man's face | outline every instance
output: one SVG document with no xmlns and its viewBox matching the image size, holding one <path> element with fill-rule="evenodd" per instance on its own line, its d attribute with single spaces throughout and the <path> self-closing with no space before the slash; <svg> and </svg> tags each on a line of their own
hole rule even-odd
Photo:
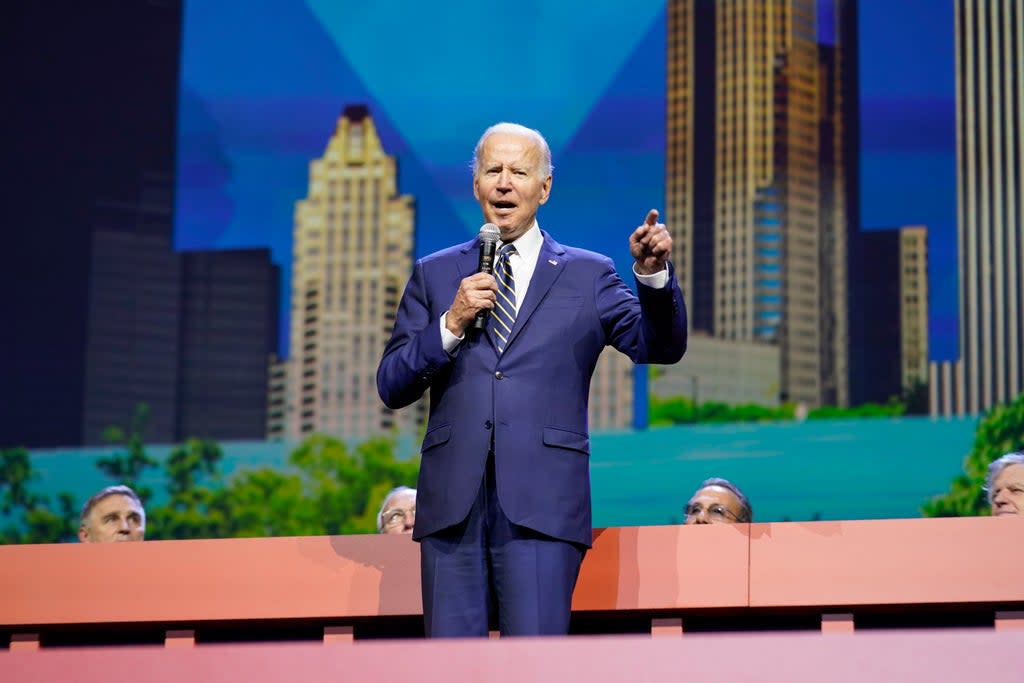
<svg viewBox="0 0 1024 683">
<path fill-rule="evenodd" d="M 79 539 L 83 542 L 102 542 L 143 541 L 145 531 L 145 514 L 143 508 L 133 499 L 123 494 L 112 494 L 102 499 L 94 505 L 87 518 L 79 530 Z"/>
<path fill-rule="evenodd" d="M 416 498 L 414 492 L 404 491 L 390 497 L 384 506 L 382 517 L 382 534 L 411 534 L 415 523 L 416 505 Z"/>
<path fill-rule="evenodd" d="M 1024 464 L 1015 464 L 1004 468 L 993 482 L 991 504 L 991 514 L 995 516 L 1012 515 L 1024 516 Z"/>
<path fill-rule="evenodd" d="M 742 510 L 742 506 L 738 497 L 728 489 L 718 486 L 708 486 L 697 491 L 687 504 L 685 511 L 686 515 L 685 524 L 738 523 Z"/>
<path fill-rule="evenodd" d="M 518 135 L 503 133 L 494 133 L 486 138 L 478 159 L 479 165 L 474 177 L 474 195 L 480 203 L 485 221 L 496 225 L 500 229 L 502 242 L 514 241 L 532 226 L 539 206 L 547 201 L 553 179 L 541 169 L 541 152 L 532 140 Z"/>
</svg>

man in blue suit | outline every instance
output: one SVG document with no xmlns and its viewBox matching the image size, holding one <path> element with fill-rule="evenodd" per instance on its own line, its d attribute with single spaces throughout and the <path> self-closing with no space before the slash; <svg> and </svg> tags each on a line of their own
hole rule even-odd
<svg viewBox="0 0 1024 683">
<path fill-rule="evenodd" d="M 552 182 L 550 149 L 539 131 L 504 122 L 486 130 L 474 153 L 473 188 L 486 221 L 501 230 L 494 275 L 478 272 L 479 239 L 419 259 L 403 295 L 392 335 L 377 371 L 378 391 L 385 404 L 394 409 L 408 406 L 430 389 L 430 418 L 422 446 L 414 539 L 420 541 L 425 630 L 428 636 L 485 636 L 495 614 L 503 635 L 567 634 L 572 594 L 583 557 L 592 540 L 589 467 L 588 402 L 591 377 L 602 349 L 609 344 L 639 363 L 675 363 L 685 352 L 687 335 L 685 304 L 668 260 L 673 241 L 653 209 L 629 238 L 639 296 L 625 285 L 606 256 L 561 245 L 537 226 L 536 211 L 549 198 Z M 471 326 L 479 311 L 489 311 L 486 329 L 476 330 Z"/>
</svg>

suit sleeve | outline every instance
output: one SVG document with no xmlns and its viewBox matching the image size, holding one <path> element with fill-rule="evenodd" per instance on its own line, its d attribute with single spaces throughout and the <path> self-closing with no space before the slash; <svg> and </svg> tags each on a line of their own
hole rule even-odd
<svg viewBox="0 0 1024 683">
<path fill-rule="evenodd" d="M 443 311 L 435 313 L 431 305 L 422 261 L 417 263 L 400 302 L 392 335 L 383 353 L 377 372 L 377 382 L 378 392 L 382 400 L 389 408 L 398 409 L 409 405 L 419 399 L 429 387 L 437 373 L 452 362 L 452 357 L 443 349 L 439 324 L 440 316 Z"/>
<path fill-rule="evenodd" d="M 687 347 L 687 315 L 684 301 L 671 265 L 669 263 L 669 281 L 667 287 L 656 289 L 637 283 L 637 296 L 626 286 L 609 260 L 605 272 L 598 278 L 596 295 L 601 318 L 609 344 L 628 356 L 636 363 L 673 364 L 681 359 Z"/>
</svg>

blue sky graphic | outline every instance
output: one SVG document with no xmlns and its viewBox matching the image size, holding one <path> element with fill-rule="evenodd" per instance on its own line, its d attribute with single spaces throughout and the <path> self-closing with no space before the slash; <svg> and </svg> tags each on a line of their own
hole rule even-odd
<svg viewBox="0 0 1024 683">
<path fill-rule="evenodd" d="M 552 199 L 541 211 L 540 220 L 560 241 L 608 253 L 624 272 L 628 267 L 626 236 L 649 208 L 663 206 L 665 42 L 664 1 L 518 2 L 514 18 L 502 18 L 509 6 L 492 2 L 412 4 L 266 0 L 258 13 L 232 2 L 186 2 L 179 117 L 176 247 L 183 250 L 267 246 L 282 269 L 282 346 L 286 349 L 294 201 L 306 196 L 309 160 L 321 155 L 339 114 L 346 104 L 367 102 L 388 153 L 399 158 L 399 189 L 417 199 L 416 250 L 418 257 L 474 235 L 480 223 L 467 169 L 472 147 L 481 130 L 498 119 L 514 120 L 542 129 L 552 143 L 556 168 Z M 925 0 L 894 0 L 885 3 L 861 2 L 862 218 L 865 229 L 924 223 L 930 229 L 932 358 L 950 358 L 956 355 L 955 118 L 952 8 Z M 822 37 L 830 41 L 829 14 L 821 14 Z"/>
</svg>

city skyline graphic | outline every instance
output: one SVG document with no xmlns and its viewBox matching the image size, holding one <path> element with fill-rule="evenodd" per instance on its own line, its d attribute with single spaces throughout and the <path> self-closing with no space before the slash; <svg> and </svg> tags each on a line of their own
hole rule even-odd
<svg viewBox="0 0 1024 683">
<path fill-rule="evenodd" d="M 603 3 L 555 47 L 543 39 L 543 28 L 525 30 L 534 54 L 510 70 L 504 90 L 488 82 L 487 73 L 502 74 L 500 51 L 477 51 L 467 40 L 442 41 L 437 53 L 382 51 L 374 28 L 393 18 L 386 12 L 336 2 L 282 6 L 274 21 L 246 16 L 250 31 L 232 40 L 230 50 L 215 38 L 235 14 L 216 3 L 187 3 L 182 56 L 175 239 L 178 249 L 268 245 L 282 270 L 283 290 L 291 283 L 291 208 L 307 189 L 309 160 L 319 155 L 342 108 L 352 104 L 367 103 L 388 153 L 396 156 L 401 190 L 416 197 L 415 254 L 416 258 L 476 234 L 479 210 L 471 196 L 468 160 L 477 135 L 489 124 L 504 118 L 540 128 L 552 144 L 556 168 L 552 200 L 539 214 L 540 224 L 564 241 L 607 253 L 622 271 L 629 272 L 624 238 L 649 206 L 664 208 L 666 3 L 643 3 L 626 13 L 618 3 Z M 920 129 L 940 132 L 948 114 L 936 93 L 946 92 L 935 78 L 904 83 L 900 94 L 879 80 L 876 50 L 863 50 L 860 62 L 862 130 L 862 225 L 872 229 L 919 223 L 929 229 L 932 359 L 955 356 L 956 285 L 944 264 L 955 255 L 955 216 L 931 196 L 923 203 L 910 186 L 899 201 L 879 195 L 875 178 L 887 152 L 877 131 L 904 128 L 914 107 L 917 146 L 932 145 L 921 168 L 956 170 L 933 162 L 953 140 L 922 141 Z M 442 37 L 455 34 L 481 16 L 457 5 L 444 10 Z M 861 42 L 893 30 L 871 7 L 859 7 Z M 571 2 L 557 8 L 534 2 L 525 9 L 539 20 L 529 25 L 549 25 L 572 12 Z M 412 16 L 391 23 L 388 35 L 415 48 L 421 47 Z M 831 3 L 817 2 L 819 39 L 834 42 L 835 9 Z M 888 151 L 908 184 L 926 179 L 902 172 L 912 160 L 905 140 Z M 947 34 L 952 52 L 952 12 L 948 17 L 934 14 L 930 34 Z M 288 294 L 282 292 L 281 347 L 288 352 Z M 915 2 L 895 3 L 894 16 L 915 11 Z M 914 63 L 902 63 L 889 72 L 914 73 Z M 928 43 L 935 52 L 941 42 L 933 36 Z M 615 45 L 615 50 L 599 50 L 595 45 Z"/>
<path fill-rule="evenodd" d="M 36 446 L 98 443 L 109 425 L 127 422 L 139 404 L 149 404 L 153 439 L 193 433 L 217 438 L 285 438 L 270 412 L 330 404 L 334 418 L 298 429 L 367 435 L 376 427 L 386 432 L 406 417 L 383 414 L 370 384 L 409 261 L 471 238 L 480 230 L 479 208 L 471 194 L 472 145 L 487 126 L 504 119 L 540 128 L 554 147 L 552 200 L 539 213 L 540 225 L 560 241 L 609 255 L 630 282 L 627 237 L 650 208 L 659 208 L 676 241 L 675 265 L 692 311 L 693 345 L 683 362 L 669 369 L 631 368 L 611 353 L 593 381 L 594 429 L 645 428 L 649 415 L 665 420 L 667 399 L 757 405 L 801 415 L 820 406 L 890 402 L 913 413 L 976 414 L 1020 392 L 1020 72 L 998 65 L 1020 37 L 966 19 L 985 5 L 964 0 L 940 7 L 923 1 L 772 0 L 770 2 L 521 3 L 506 21 L 491 21 L 498 4 L 455 3 L 397 13 L 386 4 L 268 1 L 264 12 L 240 14 L 236 5 L 190 1 L 123 38 L 140 60 L 67 61 L 103 97 L 81 105 L 94 145 L 77 147 L 68 138 L 34 129 L 30 115 L 7 145 L 20 164 L 68 152 L 56 185 L 78 188 L 49 204 L 42 182 L 27 197 L 11 244 L 6 318 L 25 332 L 9 340 L 4 382 L 19 396 L 1 424 L 4 442 Z M 322 272 L 372 289 L 350 310 L 337 310 L 327 326 L 305 328 L 296 207 L 307 198 L 341 115 L 364 106 L 394 178 L 385 193 L 410 198 L 399 250 L 339 254 Z M 358 241 L 393 237 L 394 224 L 376 219 L 353 218 L 342 228 Z M 309 342 L 307 335 L 333 339 L 297 373 L 287 367 Z M 29 111 L 60 108 L 56 94 L 34 92 Z M 307 373 L 331 375 L 331 385 L 306 387 Z M 25 83 L 56 77 L 27 65 Z M 1001 4 L 1010 20 L 1024 12 L 1019 1 Z"/>
<path fill-rule="evenodd" d="M 291 358 L 273 360 L 270 369 L 266 438 L 298 441 L 315 433 L 343 434 L 349 438 L 367 438 L 383 433 L 415 434 L 426 422 L 428 402 L 426 396 L 410 408 L 395 412 L 377 399 L 376 375 L 379 352 L 393 327 L 401 294 L 411 272 L 416 197 L 403 193 L 397 184 L 396 159 L 383 148 L 370 111 L 365 105 L 348 105 L 342 113 L 322 155 L 311 162 L 308 194 L 295 205 L 291 295 Z M 611 348 L 601 355 L 591 386 L 590 425 L 596 429 L 627 428 L 634 423 L 633 363 Z"/>
<path fill-rule="evenodd" d="M 960 309 L 959 341 L 961 355 L 956 361 L 932 364 L 930 385 L 932 414 L 976 414 L 1012 400 L 1024 390 L 1024 280 L 1021 268 L 1024 261 L 1024 203 L 1024 161 L 1021 154 L 1024 137 L 1024 74 L 1019 66 L 1024 62 L 1024 39 L 1019 28 L 1024 17 L 1024 1 L 989 5 L 979 0 L 958 0 L 956 6 L 958 145 L 958 222 Z"/>
<path fill-rule="evenodd" d="M 317 438 L 337 438 L 350 446 L 380 435 L 399 459 L 416 456 L 430 393 L 413 408 L 390 412 L 376 394 L 375 370 L 414 260 L 476 236 L 482 221 L 471 187 L 472 148 L 485 127 L 504 119 L 538 128 L 551 143 L 555 168 L 551 199 L 538 212 L 540 226 L 561 242 L 607 254 L 631 283 L 627 237 L 650 208 L 658 208 L 676 240 L 673 260 L 692 318 L 687 356 L 674 366 L 638 366 L 608 349 L 593 376 L 590 409 L 595 507 L 604 523 L 643 522 L 654 489 L 660 511 L 677 505 L 679 484 L 714 475 L 736 478 L 776 520 L 911 515 L 958 474 L 981 413 L 1024 389 L 1020 156 L 1022 72 L 1011 68 L 1024 45 L 981 0 L 860 0 L 617 0 L 499 3 L 456 0 L 442 5 L 268 0 L 257 14 L 222 0 L 178 4 L 144 4 L 122 12 L 81 10 L 93 35 L 117 36 L 118 50 L 89 52 L 78 33 L 21 32 L 16 47 L 24 55 L 40 46 L 56 55 L 54 63 L 13 65 L 23 82 L 78 83 L 98 95 L 71 103 L 62 88 L 24 90 L 27 101 L 6 146 L 30 179 L 6 253 L 8 335 L 1 370 L 9 401 L 0 415 L 0 448 L 30 449 L 48 493 L 73 477 L 76 497 L 101 483 L 92 459 L 121 448 L 108 436 L 114 426 L 168 458 L 170 445 L 208 438 L 223 446 L 230 476 L 256 465 L 288 470 L 289 451 Z M 884 461 L 902 463 L 889 491 L 859 495 Z M 38 123 L 59 109 L 86 127 L 53 130 Z M 1024 0 L 1007 0 L 999 6 L 1019 21 Z"/>
</svg>

